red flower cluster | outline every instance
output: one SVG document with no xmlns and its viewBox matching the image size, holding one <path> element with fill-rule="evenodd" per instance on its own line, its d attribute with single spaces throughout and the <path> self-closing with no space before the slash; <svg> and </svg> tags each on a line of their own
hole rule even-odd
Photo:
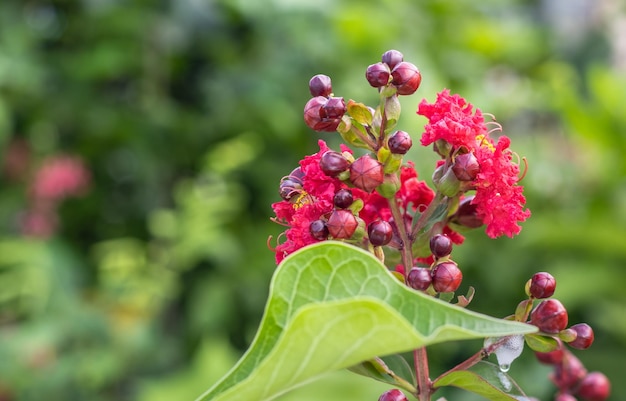
<svg viewBox="0 0 626 401">
<path fill-rule="evenodd" d="M 420 141 L 425 146 L 443 140 L 452 146 L 451 158 L 460 151 L 473 153 L 480 167 L 477 175 L 473 182 L 476 194 L 472 202 L 476 206 L 477 214 L 487 226 L 486 231 L 489 237 L 494 238 L 503 235 L 511 237 L 519 233 L 521 229 L 518 223 L 526 220 L 530 215 L 530 210 L 524 209 L 525 199 L 522 193 L 523 187 L 517 185 L 520 171 L 519 166 L 512 161 L 512 153 L 509 148 L 510 140 L 505 136 L 501 136 L 496 144 L 489 136 L 482 112 L 477 108 L 474 112 L 472 105 L 458 95 L 451 95 L 448 89 L 438 94 L 436 102 L 431 104 L 424 100 L 419 104 L 418 113 L 428 118 L 429 122 Z"/>
</svg>

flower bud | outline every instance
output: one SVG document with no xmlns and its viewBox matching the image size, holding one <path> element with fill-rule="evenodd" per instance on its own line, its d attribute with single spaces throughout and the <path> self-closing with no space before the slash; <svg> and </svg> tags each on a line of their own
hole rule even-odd
<svg viewBox="0 0 626 401">
<path fill-rule="evenodd" d="M 384 86 L 389 83 L 389 79 L 391 75 L 389 66 L 381 62 L 368 66 L 365 76 L 368 82 L 371 86 L 376 88 Z"/>
<path fill-rule="evenodd" d="M 333 200 L 334 206 L 340 209 L 345 209 L 351 206 L 354 200 L 353 195 L 351 190 L 347 189 L 340 189 L 334 194 Z"/>
<path fill-rule="evenodd" d="M 556 281 L 554 277 L 549 273 L 545 272 L 538 272 L 532 276 L 528 290 L 528 295 L 529 295 L 537 299 L 542 299 L 551 297 L 554 294 L 556 286 Z"/>
<path fill-rule="evenodd" d="M 368 237 L 371 244 L 375 246 L 383 246 L 389 243 L 393 236 L 393 229 L 390 223 L 386 221 L 382 220 L 376 220 L 368 225 L 367 229 L 368 233 Z"/>
<path fill-rule="evenodd" d="M 321 117 L 334 120 L 335 119 L 339 119 L 347 112 L 347 107 L 344 101 L 343 97 L 330 97 L 325 104 L 321 107 Z"/>
<path fill-rule="evenodd" d="M 341 118 L 332 119 L 332 118 L 323 117 L 322 114 L 326 115 L 326 111 L 323 112 L 322 107 L 329 101 L 324 97 L 318 96 L 309 100 L 304 107 L 304 120 L 307 126 L 316 131 L 323 132 L 331 132 L 335 131 L 341 122 Z"/>
<path fill-rule="evenodd" d="M 322 154 L 319 164 L 321 169 L 323 173 L 330 177 L 335 177 L 349 168 L 349 163 L 347 159 L 340 153 L 335 151 L 329 150 Z"/>
<path fill-rule="evenodd" d="M 535 352 L 535 356 L 540 362 L 544 364 L 555 365 L 559 364 L 563 361 L 564 353 L 562 347 L 560 347 L 554 351 L 544 352 Z"/>
<path fill-rule="evenodd" d="M 610 383 L 607 377 L 600 372 L 591 372 L 583 378 L 577 391 L 575 394 L 587 401 L 605 401 L 608 397 L 610 393 Z"/>
<path fill-rule="evenodd" d="M 433 269 L 431 274 L 432 276 L 432 284 L 435 291 L 439 293 L 446 292 L 455 292 L 459 287 L 462 280 L 462 273 L 456 264 L 452 262 L 444 262 L 436 265 Z"/>
<path fill-rule="evenodd" d="M 444 234 L 437 234 L 430 238 L 430 249 L 435 258 L 441 258 L 450 255 L 453 246 L 452 242 L 450 238 Z"/>
<path fill-rule="evenodd" d="M 573 388 L 587 375 L 587 371 L 580 360 L 570 352 L 564 352 L 563 358 L 560 364 L 555 365 L 554 375 L 550 378 L 558 388 L 566 389 Z"/>
<path fill-rule="evenodd" d="M 548 299 L 541 302 L 531 313 L 531 324 L 535 325 L 542 331 L 546 333 L 557 333 L 566 328 L 568 321 L 568 315 L 566 309 L 561 303 L 561 302 L 555 299 Z"/>
<path fill-rule="evenodd" d="M 555 397 L 554 401 L 578 401 L 574 396 L 568 393 L 560 393 Z"/>
<path fill-rule="evenodd" d="M 413 267 L 409 272 L 407 278 L 407 282 L 410 287 L 420 291 L 424 291 L 431 285 L 432 281 L 432 277 L 430 269 L 421 267 Z"/>
<path fill-rule="evenodd" d="M 381 58 L 382 62 L 388 65 L 390 69 L 392 69 L 398 64 L 403 61 L 403 54 L 400 52 L 396 50 L 389 50 L 384 53 L 383 54 Z"/>
<path fill-rule="evenodd" d="M 592 328 L 588 324 L 584 323 L 580 323 L 572 326 L 569 329 L 574 331 L 576 334 L 576 338 L 568 343 L 572 347 L 578 349 L 585 349 L 589 348 L 592 344 L 594 340 L 594 333 Z"/>
<path fill-rule="evenodd" d="M 414 64 L 407 62 L 401 62 L 392 69 L 392 84 L 397 87 L 397 93 L 400 95 L 411 95 L 417 90 L 421 82 L 421 74 Z"/>
<path fill-rule="evenodd" d="M 283 200 L 289 201 L 295 196 L 301 193 L 302 187 L 301 183 L 295 181 L 288 178 L 281 180 L 279 187 L 279 194 Z"/>
<path fill-rule="evenodd" d="M 358 222 L 356 218 L 350 210 L 334 210 L 331 214 L 326 225 L 331 236 L 336 239 L 349 239 L 353 235 L 357 228 Z"/>
<path fill-rule="evenodd" d="M 483 220 L 478 216 L 477 211 L 477 206 L 471 203 L 475 196 L 467 196 L 460 201 L 459 206 L 457 210 L 451 218 L 451 222 L 458 225 L 469 228 L 477 228 L 483 226 Z"/>
<path fill-rule="evenodd" d="M 371 192 L 384 181 L 383 165 L 379 162 L 368 155 L 363 155 L 354 161 L 350 166 L 350 181 L 354 186 L 367 192 Z"/>
<path fill-rule="evenodd" d="M 407 132 L 403 131 L 396 131 L 389 136 L 387 141 L 388 147 L 391 153 L 396 154 L 406 154 L 412 145 L 412 140 L 410 136 Z"/>
<path fill-rule="evenodd" d="M 455 157 L 454 161 L 454 165 L 452 166 L 452 170 L 457 178 L 461 181 L 473 181 L 476 177 L 479 171 L 479 165 L 477 159 L 473 153 L 465 153 L 459 155 Z"/>
<path fill-rule="evenodd" d="M 392 389 L 385 392 L 379 397 L 378 401 L 408 401 L 407 397 L 400 390 L 396 389 Z"/>
<path fill-rule="evenodd" d="M 323 220 L 315 220 L 310 223 L 309 228 L 311 234 L 315 239 L 320 240 L 324 240 L 328 239 L 329 231 L 326 224 Z"/>
<path fill-rule="evenodd" d="M 332 88 L 331 81 L 330 77 L 322 74 L 319 74 L 312 77 L 309 82 L 309 88 L 310 92 L 313 97 L 321 96 L 325 97 L 329 97 L 332 92 Z"/>
</svg>

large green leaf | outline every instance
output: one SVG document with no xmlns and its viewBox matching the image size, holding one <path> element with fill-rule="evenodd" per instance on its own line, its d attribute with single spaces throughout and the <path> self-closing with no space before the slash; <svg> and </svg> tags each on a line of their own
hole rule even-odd
<svg viewBox="0 0 626 401">
<path fill-rule="evenodd" d="M 403 285 L 372 255 L 355 247 L 337 242 L 325 242 L 303 248 L 289 256 L 278 267 L 271 283 L 269 298 L 259 330 L 248 351 L 237 364 L 223 379 L 197 399 L 218 401 L 240 399 L 269 400 L 324 373 L 348 367 L 377 356 L 397 353 L 445 341 L 529 333 L 537 330 L 533 327 L 525 324 L 492 318 L 438 300 Z"/>
</svg>

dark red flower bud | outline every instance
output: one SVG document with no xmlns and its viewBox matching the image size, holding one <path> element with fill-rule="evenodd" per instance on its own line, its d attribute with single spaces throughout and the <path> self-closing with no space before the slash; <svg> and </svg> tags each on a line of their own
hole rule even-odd
<svg viewBox="0 0 626 401">
<path fill-rule="evenodd" d="M 399 390 L 397 389 L 392 389 L 385 392 L 380 396 L 378 401 L 408 401 L 407 397 Z"/>
<path fill-rule="evenodd" d="M 568 393 L 560 393 L 555 397 L 555 401 L 577 401 L 577 399 L 572 395 Z"/>
<path fill-rule="evenodd" d="M 313 97 L 321 96 L 325 97 L 329 97 L 332 92 L 332 88 L 331 81 L 330 77 L 322 74 L 319 74 L 312 77 L 309 82 L 309 88 L 310 92 Z"/>
<path fill-rule="evenodd" d="M 340 119 L 344 115 L 347 110 L 343 97 L 330 97 L 325 104 L 321 107 L 321 115 L 323 118 L 334 119 Z"/>
<path fill-rule="evenodd" d="M 371 192 L 384 181 L 384 173 L 382 164 L 368 155 L 363 155 L 354 161 L 350 166 L 350 181 L 354 186 L 367 192 Z"/>
<path fill-rule="evenodd" d="M 444 262 L 436 265 L 432 271 L 432 284 L 435 291 L 439 293 L 446 292 L 455 292 L 459 287 L 462 280 L 462 272 L 454 262 Z"/>
<path fill-rule="evenodd" d="M 335 194 L 333 199 L 334 206 L 340 209 L 345 209 L 352 205 L 353 201 L 353 195 L 351 190 L 347 189 L 339 189 Z"/>
<path fill-rule="evenodd" d="M 345 171 L 349 169 L 349 163 L 347 159 L 340 153 L 335 151 L 327 151 L 320 157 L 320 168 L 327 176 L 334 177 Z"/>
<path fill-rule="evenodd" d="M 554 374 L 552 375 L 551 379 L 559 389 L 572 389 L 586 376 L 587 371 L 581 361 L 570 352 L 564 351 L 563 359 L 561 363 L 555 366 Z"/>
<path fill-rule="evenodd" d="M 299 195 L 302 191 L 302 187 L 301 183 L 292 180 L 288 178 L 283 180 L 282 180 L 279 186 L 279 194 L 281 198 L 287 201 L 291 200 L 295 196 Z"/>
<path fill-rule="evenodd" d="M 610 394 L 610 383 L 607 377 L 602 372 L 592 372 L 585 376 L 582 380 L 576 394 L 577 395 L 587 401 L 605 401 Z"/>
<path fill-rule="evenodd" d="M 425 291 L 429 287 L 432 282 L 432 277 L 430 269 L 421 267 L 413 267 L 409 272 L 407 278 L 407 282 L 410 287 L 418 290 Z"/>
<path fill-rule="evenodd" d="M 366 78 L 370 85 L 376 88 L 384 86 L 389 83 L 389 79 L 391 75 L 389 66 L 381 62 L 368 66 L 366 73 Z"/>
<path fill-rule="evenodd" d="M 451 221 L 456 224 L 469 228 L 477 228 L 483 226 L 483 220 L 478 216 L 477 211 L 477 206 L 471 203 L 475 196 L 467 196 L 461 200 L 458 208 L 454 215 L 452 216 Z"/>
<path fill-rule="evenodd" d="M 388 147 L 391 153 L 396 154 L 406 154 L 412 145 L 412 140 L 410 136 L 407 132 L 403 131 L 396 131 L 389 136 L 387 141 Z"/>
<path fill-rule="evenodd" d="M 542 331 L 546 333 L 557 333 L 567 327 L 568 319 L 567 311 L 560 301 L 553 299 L 547 299 L 538 304 L 536 308 L 532 311 L 530 316 L 532 324 L 538 327 Z"/>
<path fill-rule="evenodd" d="M 589 348 L 592 344 L 594 340 L 594 333 L 592 328 L 588 324 L 584 323 L 580 323 L 574 325 L 569 328 L 575 332 L 576 332 L 576 339 L 568 343 L 571 347 L 578 349 L 585 349 Z"/>
<path fill-rule="evenodd" d="M 437 258 L 441 258 L 449 255 L 452 251 L 453 244 L 450 238 L 444 234 L 437 234 L 430 238 L 430 249 L 433 255 Z"/>
<path fill-rule="evenodd" d="M 328 99 L 319 95 L 309 100 L 304 107 L 304 120 L 307 126 L 316 131 L 323 132 L 332 132 L 336 130 L 341 121 L 342 120 L 339 118 L 334 119 L 322 117 L 322 107 L 327 103 Z"/>
<path fill-rule="evenodd" d="M 355 232 L 358 226 L 358 221 L 351 211 L 341 209 L 343 210 L 334 210 L 331 214 L 326 225 L 331 236 L 336 239 L 349 239 Z"/>
<path fill-rule="evenodd" d="M 397 93 L 400 95 L 411 95 L 418 89 L 421 82 L 421 74 L 414 64 L 407 62 L 401 62 L 392 69 L 392 84 L 397 87 Z"/>
<path fill-rule="evenodd" d="M 392 49 L 387 51 L 382 55 L 381 60 L 384 63 L 388 65 L 390 69 L 392 69 L 398 64 L 403 61 L 403 55 L 401 52 Z"/>
<path fill-rule="evenodd" d="M 367 232 L 368 230 L 368 237 L 371 244 L 375 246 L 383 246 L 389 243 L 393 236 L 393 229 L 390 223 L 386 221 L 382 220 L 376 220 L 368 225 Z"/>
<path fill-rule="evenodd" d="M 453 172 L 459 181 L 473 181 L 476 177 L 479 171 L 479 165 L 477 159 L 473 153 L 465 153 L 459 155 L 455 157 L 454 164 L 452 167 Z"/>
<path fill-rule="evenodd" d="M 545 272 L 538 272 L 533 275 L 530 281 L 529 290 L 528 288 L 529 295 L 537 299 L 542 299 L 551 297 L 554 294 L 556 286 L 556 281 L 554 277 L 549 273 Z"/>
<path fill-rule="evenodd" d="M 320 240 L 325 240 L 328 238 L 329 232 L 325 221 L 321 220 L 315 220 L 310 223 L 309 228 L 311 234 L 315 239 Z"/>
<path fill-rule="evenodd" d="M 552 365 L 560 364 L 563 360 L 564 352 L 561 347 L 555 350 L 547 352 L 535 352 L 536 358 L 542 363 Z"/>
</svg>

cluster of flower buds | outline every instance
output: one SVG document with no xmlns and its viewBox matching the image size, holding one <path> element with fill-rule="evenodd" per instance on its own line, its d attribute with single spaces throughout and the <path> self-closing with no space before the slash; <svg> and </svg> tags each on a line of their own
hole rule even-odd
<svg viewBox="0 0 626 401">
<path fill-rule="evenodd" d="M 341 120 L 347 109 L 343 97 L 332 97 L 332 86 L 330 77 L 320 74 L 311 78 L 309 82 L 309 88 L 310 92 L 313 97 L 306 103 L 304 110 L 304 119 L 306 124 L 311 128 L 317 131 L 332 132 L 336 130 Z"/>
<path fill-rule="evenodd" d="M 535 354 L 540 362 L 554 366 L 554 371 L 551 375 L 551 379 L 559 391 L 554 401 L 576 401 L 578 397 L 586 401 L 603 401 L 607 399 L 610 391 L 610 384 L 605 375 L 599 372 L 588 373 L 581 361 L 566 348 L 565 344 L 572 348 L 581 350 L 589 348 L 594 340 L 594 333 L 591 327 L 585 323 L 574 324 L 568 328 L 568 313 L 562 303 L 556 299 L 550 298 L 554 295 L 556 287 L 556 280 L 552 275 L 546 272 L 537 272 L 526 284 L 526 292 L 529 298 L 521 302 L 516 312 L 516 320 L 526 321 L 530 309 L 530 318 L 529 323 L 538 327 L 541 333 L 553 337 L 556 345 L 554 350 L 544 352 L 536 351 Z M 533 307 L 533 300 L 540 300 L 539 304 Z"/>
<path fill-rule="evenodd" d="M 408 272 L 407 279 L 407 284 L 411 287 L 417 290 L 425 291 L 431 288 L 437 293 L 455 292 L 459 287 L 463 277 L 462 273 L 457 264 L 449 258 L 452 251 L 453 243 L 451 239 L 445 234 L 436 234 L 430 238 L 429 245 L 434 261 L 430 267 L 425 267 L 415 266 Z"/>
</svg>

